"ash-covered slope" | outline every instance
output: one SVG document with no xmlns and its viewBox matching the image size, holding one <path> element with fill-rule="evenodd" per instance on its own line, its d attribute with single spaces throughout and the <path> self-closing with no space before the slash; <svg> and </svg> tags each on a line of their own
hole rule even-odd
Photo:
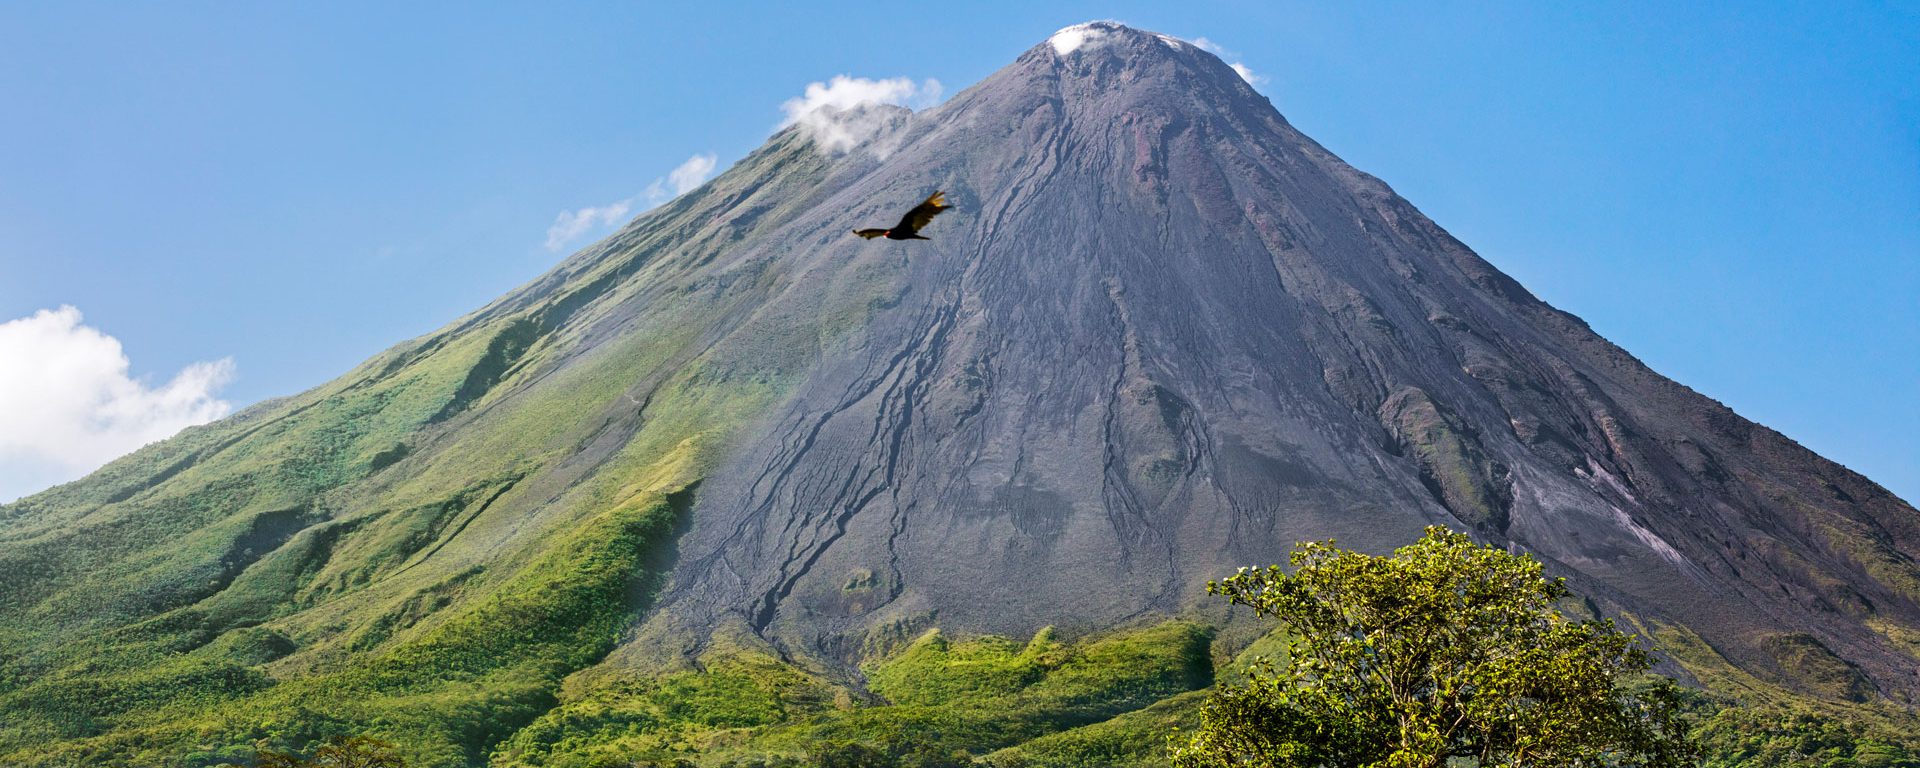
<svg viewBox="0 0 1920 768">
<path fill-rule="evenodd" d="M 210 732 L 255 739 L 253 712 L 320 711 L 331 722 L 412 723 L 439 713 L 486 711 L 485 724 L 440 729 L 447 753 L 416 753 L 425 764 L 468 764 L 552 703 L 564 676 L 583 669 L 640 670 L 697 652 L 717 637 L 766 641 L 793 660 L 857 685 L 856 661 L 926 627 L 1024 634 L 1049 624 L 1073 633 L 1192 610 L 1207 578 L 1279 558 L 1298 539 L 1334 537 L 1372 551 L 1406 542 L 1430 522 L 1469 528 L 1547 559 L 1602 609 L 1785 688 L 1836 699 L 1920 694 L 1920 514 L 1885 490 L 1657 374 L 1502 275 L 1388 189 L 1299 134 L 1222 61 L 1179 41 L 1114 25 L 1092 25 L 1042 44 L 938 109 L 840 115 L 879 132 L 849 153 L 822 151 L 803 128 L 786 130 L 725 174 L 443 331 L 396 347 L 332 383 L 150 447 L 85 479 L 0 510 L 0 757 L 126 754 Z M 939 188 L 956 205 L 912 244 L 851 237 Z M 187 710 L 220 727 L 153 718 Z"/>
<path fill-rule="evenodd" d="M 1783 683 L 1851 696 L 1920 691 L 1911 631 L 1920 625 L 1920 515 L 1881 488 L 1657 374 L 1482 261 L 1381 183 L 1341 162 L 1292 127 L 1220 60 L 1175 40 L 1116 26 L 1091 26 L 1068 44 L 1044 44 L 940 108 L 915 117 L 889 156 L 789 226 L 785 236 L 820 244 L 797 256 L 811 273 L 760 311 L 863 275 L 887 275 L 886 307 L 844 343 L 829 349 L 704 485 L 653 639 L 697 636 L 699 628 L 734 620 L 801 655 L 848 661 L 878 642 L 930 626 L 1021 633 L 1049 623 L 1087 630 L 1192 606 L 1206 581 L 1242 564 L 1275 562 L 1295 540 L 1332 537 L 1375 551 L 1410 539 L 1425 523 L 1463 525 L 1546 558 L 1611 610 L 1689 627 L 1742 667 Z M 906 247 L 836 237 L 849 227 L 938 188 L 959 206 L 932 229 L 937 240 Z"/>
</svg>

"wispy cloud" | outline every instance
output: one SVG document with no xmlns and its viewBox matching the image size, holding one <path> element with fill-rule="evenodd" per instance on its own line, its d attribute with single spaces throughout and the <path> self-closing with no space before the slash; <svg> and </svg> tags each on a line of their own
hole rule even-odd
<svg viewBox="0 0 1920 768">
<path fill-rule="evenodd" d="M 551 251 L 560 251 L 586 234 L 618 225 L 632 213 L 644 212 L 696 188 L 710 178 L 717 167 L 717 155 L 710 153 L 694 155 L 662 177 L 654 179 L 640 194 L 604 205 L 560 212 L 547 232 L 545 247 Z"/>
<path fill-rule="evenodd" d="M 632 207 L 634 199 L 630 198 L 603 206 L 583 208 L 559 213 L 547 232 L 545 246 L 551 251 L 559 251 L 584 234 L 597 228 L 609 227 L 621 221 Z"/>
<path fill-rule="evenodd" d="M 83 324 L 82 313 L 71 305 L 0 323 L 0 502 L 78 478 L 133 449 L 172 436 L 183 428 L 221 418 L 232 410 L 217 394 L 234 376 L 232 359 L 189 364 L 165 384 L 155 387 L 129 375 L 130 363 L 118 339 Z"/>
<path fill-rule="evenodd" d="M 814 142 L 816 147 L 827 153 L 844 153 L 873 139 L 892 123 L 888 114 L 871 108 L 877 105 L 891 105 L 919 109 L 937 104 L 944 90 L 938 80 L 928 79 L 917 84 L 906 77 L 877 80 L 839 75 L 826 82 L 813 82 L 806 86 L 803 95 L 787 100 L 781 107 L 786 117 L 779 127 L 798 125 Z"/>
<path fill-rule="evenodd" d="M 710 153 L 693 156 L 671 171 L 664 177 L 653 181 L 641 196 L 649 209 L 698 187 L 710 177 L 717 164 L 716 156 Z"/>
<path fill-rule="evenodd" d="M 669 173 L 667 179 L 673 188 L 675 195 L 684 194 L 696 188 L 711 176 L 717 165 L 717 156 L 710 153 L 693 156 Z"/>
<path fill-rule="evenodd" d="M 1190 40 L 1194 45 L 1219 57 L 1223 60 L 1250 85 L 1257 88 L 1267 83 L 1269 79 L 1264 76 L 1256 74 L 1252 69 L 1242 62 L 1237 60 L 1237 55 L 1205 37 L 1198 37 Z"/>
</svg>

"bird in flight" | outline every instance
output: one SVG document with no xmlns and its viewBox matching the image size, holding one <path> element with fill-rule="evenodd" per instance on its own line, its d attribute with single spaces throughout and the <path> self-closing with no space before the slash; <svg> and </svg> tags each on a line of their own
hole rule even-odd
<svg viewBox="0 0 1920 768">
<path fill-rule="evenodd" d="M 928 225 L 936 215 L 951 207 L 945 201 L 943 192 L 938 191 L 912 209 L 891 229 L 868 228 L 854 230 L 854 234 L 866 239 L 881 237 L 896 240 L 931 239 L 918 234 L 919 229 Z"/>
</svg>

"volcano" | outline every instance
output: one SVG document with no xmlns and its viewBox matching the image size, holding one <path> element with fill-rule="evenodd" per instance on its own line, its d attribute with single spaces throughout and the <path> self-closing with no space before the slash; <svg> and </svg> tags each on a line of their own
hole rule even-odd
<svg viewBox="0 0 1920 768">
<path fill-rule="evenodd" d="M 500 737 L 603 678 L 690 665 L 719 648 L 758 647 L 781 663 L 867 696 L 867 661 L 926 634 L 1077 637 L 1174 618 L 1232 624 L 1204 598 L 1205 583 L 1243 565 L 1277 562 L 1300 539 L 1384 552 L 1442 524 L 1538 557 L 1602 614 L 1651 636 L 1684 678 L 1834 701 L 1912 706 L 1920 680 L 1920 513 L 1885 489 L 1661 375 L 1505 276 L 1391 190 L 1299 133 L 1225 62 L 1176 38 L 1100 22 L 1067 29 L 942 105 L 919 112 L 878 106 L 818 117 L 859 123 L 862 144 L 824 143 L 807 120 L 783 130 L 724 174 L 567 259 L 549 273 L 440 331 L 395 347 L 331 383 L 152 445 L 81 480 L 0 508 L 1 755 L 139 755 L 143 744 L 295 737 L 234 726 L 223 708 L 362 667 L 412 686 L 423 664 L 517 684 L 494 725 L 442 762 L 480 762 Z M 847 234 L 942 189 L 949 204 L 933 241 L 864 240 Z M 208 693 L 191 701 L 92 694 L 148 678 Z M 229 725 L 192 731 L 152 712 L 184 708 Z"/>
</svg>

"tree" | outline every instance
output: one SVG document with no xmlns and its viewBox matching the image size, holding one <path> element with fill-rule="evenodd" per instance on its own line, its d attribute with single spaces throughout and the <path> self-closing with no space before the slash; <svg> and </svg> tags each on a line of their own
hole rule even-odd
<svg viewBox="0 0 1920 768">
<path fill-rule="evenodd" d="M 357 736 L 348 738 L 333 738 L 317 750 L 312 759 L 304 759 L 290 753 L 261 750 L 255 764 L 257 768 L 405 768 L 405 761 L 395 753 L 393 745 L 370 737 Z"/>
<path fill-rule="evenodd" d="M 809 745 L 808 751 L 809 763 L 817 768 L 893 768 L 897 763 L 886 751 L 859 742 L 843 741 L 824 741 Z"/>
<path fill-rule="evenodd" d="M 944 750 L 930 744 L 889 739 L 878 745 L 842 740 L 819 741 L 808 745 L 808 765 L 818 768 L 967 768 L 975 763 L 967 752 Z"/>
<path fill-rule="evenodd" d="M 1463 534 L 1431 526 L 1422 538 L 1384 558 L 1338 549 L 1333 542 L 1303 542 L 1291 555 L 1292 575 L 1277 566 L 1246 570 L 1208 586 L 1209 592 L 1281 622 L 1290 648 L 1284 660 L 1257 659 L 1244 684 L 1220 687 L 1204 707 L 1198 732 L 1172 751 L 1179 768 L 1318 768 L 1322 767 L 1439 768 L 1455 757 L 1487 766 L 1663 768 L 1688 764 L 1694 755 L 1681 719 L 1679 692 L 1670 680 L 1643 677 L 1651 657 L 1609 621 L 1571 621 L 1555 610 L 1555 602 L 1570 595 L 1562 580 L 1545 578 L 1541 564 L 1531 558 L 1477 545 Z"/>
</svg>

